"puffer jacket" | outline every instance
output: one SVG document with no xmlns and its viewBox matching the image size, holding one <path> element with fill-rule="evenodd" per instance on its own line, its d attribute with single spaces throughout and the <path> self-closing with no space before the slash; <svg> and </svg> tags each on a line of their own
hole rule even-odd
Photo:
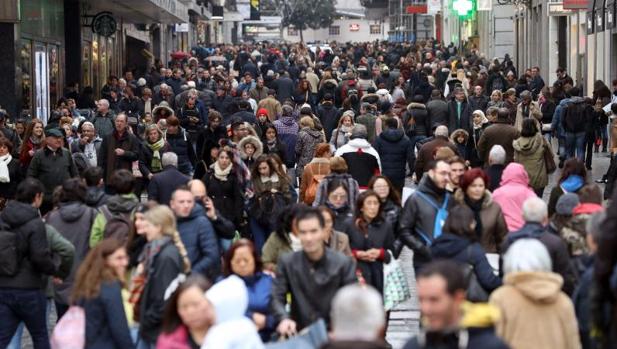
<svg viewBox="0 0 617 349">
<path fill-rule="evenodd" d="M 299 177 L 301 177 L 305 166 L 310 162 L 314 155 L 316 147 L 320 143 L 325 143 L 325 138 L 323 132 L 313 129 L 309 127 L 304 127 L 299 131 L 298 135 L 298 139 L 295 145 L 296 162 L 298 167 L 297 172 Z"/>
<path fill-rule="evenodd" d="M 503 171 L 501 182 L 501 186 L 493 192 L 493 200 L 501 207 L 509 232 L 519 230 L 525 224 L 522 214 L 522 206 L 525 201 L 530 198 L 537 197 L 535 193 L 529 186 L 529 177 L 523 165 L 516 163 L 510 163 Z"/>
<path fill-rule="evenodd" d="M 431 133 L 431 120 L 429 114 L 429 112 L 424 104 L 418 103 L 411 103 L 407 106 L 405 115 L 403 119 L 403 123 L 405 131 L 408 137 L 419 136 L 424 136 L 428 137 Z"/>
<path fill-rule="evenodd" d="M 501 209 L 499 205 L 493 201 L 492 194 L 486 189 L 482 201 L 482 207 L 480 212 L 480 216 L 482 223 L 482 235 L 479 240 L 482 247 L 487 253 L 499 253 L 501 245 L 508 232 L 506 222 Z M 459 188 L 454 195 L 454 200 L 459 204 L 466 205 L 465 196 L 464 192 Z"/>
<path fill-rule="evenodd" d="M 380 134 L 377 138 L 374 146 L 381 159 L 382 167 L 382 173 L 390 179 L 395 187 L 400 189 L 404 187 L 406 167 L 409 158 L 412 154 L 413 150 L 411 146 L 411 142 L 402 129 L 388 129 Z"/>
<path fill-rule="evenodd" d="M 536 133 L 533 137 L 521 137 L 513 142 L 514 151 L 514 161 L 523 165 L 529 176 L 529 185 L 535 189 L 545 188 L 548 183 L 548 176 L 544 159 L 544 139 L 540 133 Z"/>
<path fill-rule="evenodd" d="M 196 160 L 196 156 L 193 148 L 188 136 L 187 132 L 183 129 L 179 128 L 177 134 L 166 133 L 166 140 L 169 144 L 172 151 L 177 154 L 178 160 L 178 168 L 183 174 L 189 175 L 192 171 L 194 167 Z"/>
<path fill-rule="evenodd" d="M 192 272 L 199 273 L 213 280 L 217 277 L 220 272 L 220 262 L 217 238 L 210 220 L 205 216 L 203 207 L 199 205 L 195 205 L 188 217 L 178 217 L 178 224 L 177 228 L 182 241 L 186 249 L 192 268 Z"/>
<path fill-rule="evenodd" d="M 324 129 L 325 135 L 327 139 L 331 139 L 332 134 L 334 129 L 337 127 L 341 114 L 337 108 L 335 108 L 333 104 L 329 102 L 325 102 L 318 106 L 316 113 Z"/>
</svg>

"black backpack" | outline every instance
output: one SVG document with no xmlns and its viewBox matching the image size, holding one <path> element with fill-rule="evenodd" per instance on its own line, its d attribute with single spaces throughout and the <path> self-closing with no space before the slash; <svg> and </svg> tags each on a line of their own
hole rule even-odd
<svg viewBox="0 0 617 349">
<path fill-rule="evenodd" d="M 23 255 L 22 254 L 23 249 L 21 246 L 21 240 L 18 232 L 11 231 L 9 227 L 5 224 L 0 224 L 0 256 L 3 256 L 0 259 L 0 276 L 9 277 L 15 276 L 19 271 Z"/>
<path fill-rule="evenodd" d="M 489 294 L 482 286 L 479 282 L 476 275 L 474 266 L 468 263 L 463 263 L 463 269 L 465 278 L 467 286 L 466 295 L 467 300 L 474 303 L 483 303 L 487 302 L 489 298 Z M 469 245 L 466 250 L 467 256 L 467 260 L 471 259 L 471 245 Z"/>
<path fill-rule="evenodd" d="M 106 222 L 103 235 L 104 239 L 113 238 L 118 240 L 124 243 L 126 243 L 131 232 L 133 226 L 131 217 L 133 212 L 121 213 L 123 212 L 118 213 L 110 211 L 106 204 L 100 207 L 100 212 L 105 216 Z"/>
<path fill-rule="evenodd" d="M 250 210 L 251 217 L 256 219 L 259 224 L 272 228 L 276 226 L 277 220 L 282 210 L 288 206 L 289 202 L 281 192 L 265 192 L 255 197 Z"/>
<path fill-rule="evenodd" d="M 580 132 L 584 132 L 586 128 L 586 114 L 588 106 L 586 103 L 582 102 L 580 103 L 572 103 L 567 107 L 564 119 L 564 129 L 568 132 L 576 133 Z"/>
</svg>

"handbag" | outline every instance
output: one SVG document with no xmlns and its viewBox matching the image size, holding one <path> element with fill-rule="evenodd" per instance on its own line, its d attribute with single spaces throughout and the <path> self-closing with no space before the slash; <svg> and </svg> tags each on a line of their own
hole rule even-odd
<svg viewBox="0 0 617 349">
<path fill-rule="evenodd" d="M 543 140 L 543 155 L 547 173 L 550 174 L 554 173 L 556 171 L 557 167 L 556 163 L 555 163 L 553 151 L 548 143 L 544 138 Z"/>
<path fill-rule="evenodd" d="M 53 333 L 50 339 L 50 344 L 52 349 L 82 349 L 86 347 L 86 319 L 85 310 L 81 307 L 73 304 L 58 322 L 53 331 Z"/>
<path fill-rule="evenodd" d="M 384 284 L 383 291 L 384 307 L 386 311 L 390 311 L 397 305 L 405 301 L 411 297 L 411 294 L 407 279 L 398 260 L 394 259 L 392 252 L 388 250 L 387 252 L 390 256 L 390 263 L 383 263 Z"/>
</svg>

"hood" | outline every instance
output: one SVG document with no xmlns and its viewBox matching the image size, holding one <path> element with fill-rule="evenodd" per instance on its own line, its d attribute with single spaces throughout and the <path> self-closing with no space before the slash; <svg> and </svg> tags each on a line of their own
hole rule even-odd
<svg viewBox="0 0 617 349">
<path fill-rule="evenodd" d="M 585 101 L 586 100 L 582 97 L 577 96 L 573 97 L 570 100 L 571 103 L 579 104 L 580 103 L 584 103 Z"/>
<path fill-rule="evenodd" d="M 371 144 L 365 139 L 361 138 L 356 138 L 349 141 L 348 144 L 349 145 L 355 148 L 367 149 L 371 148 Z"/>
<path fill-rule="evenodd" d="M 87 204 L 92 206 L 99 203 L 102 198 L 106 195 L 103 188 L 95 187 L 88 187 L 87 189 L 85 201 L 86 203 Z"/>
<path fill-rule="evenodd" d="M 132 211 L 138 205 L 139 201 L 134 194 L 127 194 L 123 195 L 115 195 L 109 198 L 107 202 L 107 206 L 111 212 L 124 212 L 124 213 Z"/>
<path fill-rule="evenodd" d="M 486 208 L 491 205 L 493 201 L 491 192 L 487 189 L 486 189 L 483 197 L 482 208 Z M 454 198 L 458 204 L 464 204 L 465 202 L 465 195 L 462 189 L 458 188 L 454 194 Z"/>
<path fill-rule="evenodd" d="M 206 298 L 210 301 L 215 309 L 217 325 L 225 322 L 242 319 L 248 306 L 248 292 L 244 282 L 239 277 L 232 275 L 212 286 L 205 294 Z"/>
<path fill-rule="evenodd" d="M 450 141 L 455 144 L 459 144 L 456 142 L 456 138 L 457 138 L 462 134 L 465 138 L 465 142 L 467 142 L 469 135 L 469 134 L 466 130 L 462 129 L 458 129 L 454 131 L 453 132 L 450 137 Z"/>
<path fill-rule="evenodd" d="M 453 257 L 466 248 L 472 243 L 467 239 L 460 236 L 445 232 L 437 238 L 430 247 L 432 255 L 439 258 L 449 258 Z"/>
<path fill-rule="evenodd" d="M 581 188 L 584 186 L 585 182 L 584 178 L 578 175 L 571 175 L 565 179 L 560 185 L 561 189 L 565 192 L 568 193 L 572 193 L 576 192 Z"/>
<path fill-rule="evenodd" d="M 379 96 L 376 94 L 367 94 L 361 97 L 361 102 L 365 102 L 371 104 L 376 104 L 379 99 Z"/>
<path fill-rule="evenodd" d="M 465 328 L 480 328 L 493 327 L 500 317 L 500 312 L 498 308 L 492 305 L 485 303 L 477 303 L 465 302 L 462 307 L 463 313 L 463 318 L 461 321 L 461 326 Z"/>
<path fill-rule="evenodd" d="M 0 214 L 2 221 L 10 225 L 10 227 L 18 227 L 32 220 L 40 217 L 39 211 L 31 205 L 13 200 L 11 200 Z"/>
<path fill-rule="evenodd" d="M 518 184 L 526 186 L 530 185 L 529 184 L 529 179 L 528 174 L 523 165 L 514 162 L 509 164 L 503 171 L 500 184 L 501 186 L 509 184 Z"/>
<path fill-rule="evenodd" d="M 504 284 L 513 286 L 527 298 L 535 303 L 550 304 L 555 303 L 561 293 L 561 288 L 563 284 L 563 280 L 561 276 L 557 274 L 549 272 L 515 272 L 505 276 Z"/>
<path fill-rule="evenodd" d="M 513 141 L 513 148 L 517 151 L 525 155 L 529 155 L 537 152 L 539 148 L 543 146 L 543 137 L 538 133 L 532 137 L 520 137 Z"/>
<path fill-rule="evenodd" d="M 71 202 L 65 203 L 60 204 L 59 213 L 63 221 L 68 222 L 73 222 L 79 220 L 84 213 L 86 208 L 86 206 L 79 202 Z"/>
<path fill-rule="evenodd" d="M 401 129 L 389 129 L 381 133 L 379 137 L 389 142 L 395 143 L 401 140 L 405 135 L 403 130 Z"/>
<path fill-rule="evenodd" d="M 320 138 L 322 134 L 322 132 L 312 128 L 308 127 L 304 127 L 302 130 L 312 137 L 315 138 Z"/>
<path fill-rule="evenodd" d="M 412 102 L 407 105 L 407 111 L 410 112 L 411 112 L 412 109 L 426 109 L 426 107 L 424 104 Z"/>
<path fill-rule="evenodd" d="M 263 145 L 261 141 L 257 137 L 249 135 L 240 140 L 238 144 L 238 149 L 240 153 L 242 159 L 246 159 L 247 158 L 247 154 L 245 152 L 244 148 L 246 144 L 250 143 L 254 145 L 256 149 L 254 155 L 253 153 L 253 158 L 256 158 L 263 154 Z"/>
</svg>

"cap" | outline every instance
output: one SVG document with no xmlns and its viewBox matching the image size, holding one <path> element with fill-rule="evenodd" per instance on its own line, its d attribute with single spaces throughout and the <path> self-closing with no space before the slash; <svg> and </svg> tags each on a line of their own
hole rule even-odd
<svg viewBox="0 0 617 349">
<path fill-rule="evenodd" d="M 268 114 L 268 113 L 267 109 L 263 108 L 261 108 L 257 111 L 256 116 L 258 117 L 262 115 L 263 115 L 267 116 Z"/>
<path fill-rule="evenodd" d="M 562 215 L 572 215 L 574 208 L 578 205 L 580 201 L 578 195 L 574 193 L 566 193 L 559 198 L 556 205 L 556 213 Z"/>
<path fill-rule="evenodd" d="M 55 137 L 60 138 L 64 137 L 63 133 L 58 129 L 56 128 L 51 128 L 45 131 L 45 135 L 48 137 Z"/>
</svg>

